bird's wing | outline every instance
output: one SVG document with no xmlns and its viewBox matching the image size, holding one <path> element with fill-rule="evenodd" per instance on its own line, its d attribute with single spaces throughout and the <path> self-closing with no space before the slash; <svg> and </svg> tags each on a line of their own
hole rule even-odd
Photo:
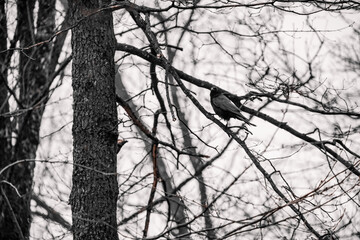
<svg viewBox="0 0 360 240">
<path fill-rule="evenodd" d="M 212 99 L 213 104 L 217 107 L 223 110 L 224 111 L 228 111 L 234 113 L 239 113 L 239 110 L 233 102 L 223 94 L 220 94 L 220 95 Z"/>
<path fill-rule="evenodd" d="M 251 125 L 254 125 L 250 123 L 249 123 L 248 119 L 245 117 L 240 113 L 240 109 L 228 98 L 223 94 L 221 94 L 218 96 L 213 98 L 212 100 L 212 104 L 217 108 L 221 109 L 221 111 L 226 112 L 226 116 L 227 115 L 230 117 L 236 118 L 245 122 Z"/>
</svg>

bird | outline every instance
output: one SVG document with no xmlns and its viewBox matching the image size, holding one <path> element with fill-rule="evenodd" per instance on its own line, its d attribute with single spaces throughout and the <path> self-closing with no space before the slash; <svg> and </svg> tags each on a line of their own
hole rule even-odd
<svg viewBox="0 0 360 240">
<path fill-rule="evenodd" d="M 250 123 L 248 119 L 240 113 L 240 110 L 229 98 L 219 91 L 219 89 L 215 87 L 211 88 L 210 96 L 211 104 L 215 113 L 220 117 L 227 121 L 231 118 L 235 118 L 240 120 L 244 122 L 249 125 L 255 126 L 257 126 L 251 123 Z"/>
</svg>

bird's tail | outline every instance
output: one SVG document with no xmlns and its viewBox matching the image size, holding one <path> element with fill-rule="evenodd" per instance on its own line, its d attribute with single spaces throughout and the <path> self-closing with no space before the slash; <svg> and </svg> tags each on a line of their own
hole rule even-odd
<svg viewBox="0 0 360 240">
<path fill-rule="evenodd" d="M 252 126 L 257 127 L 255 126 L 257 125 L 253 124 L 247 120 L 246 119 L 245 123 Z"/>
<path fill-rule="evenodd" d="M 246 118 L 242 115 L 240 114 L 235 115 L 238 117 L 236 118 L 244 122 L 249 125 L 253 126 L 257 126 L 254 124 L 253 124 Z"/>
</svg>

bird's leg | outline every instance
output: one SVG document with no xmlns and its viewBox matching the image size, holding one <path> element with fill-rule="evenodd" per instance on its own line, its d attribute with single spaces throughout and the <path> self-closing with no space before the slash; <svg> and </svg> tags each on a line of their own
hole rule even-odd
<svg viewBox="0 0 360 240">
<path fill-rule="evenodd" d="M 249 132 L 244 133 L 246 134 L 245 138 L 241 141 L 245 141 L 247 139 Z M 250 133 L 252 134 L 251 131 Z"/>
<path fill-rule="evenodd" d="M 226 128 L 229 128 L 228 125 L 229 124 L 229 121 L 227 121 L 225 126 L 226 126 Z M 227 135 L 230 137 L 230 134 Z M 230 127 L 230 128 L 232 128 Z"/>
<path fill-rule="evenodd" d="M 249 134 L 253 135 L 251 131 L 250 132 L 244 123 L 241 127 L 243 129 L 248 133 L 251 133 Z"/>
</svg>

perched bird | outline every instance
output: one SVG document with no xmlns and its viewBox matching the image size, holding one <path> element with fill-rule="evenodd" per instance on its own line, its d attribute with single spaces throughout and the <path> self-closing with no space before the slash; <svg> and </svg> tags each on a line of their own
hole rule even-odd
<svg viewBox="0 0 360 240">
<path fill-rule="evenodd" d="M 255 126 L 257 126 L 249 122 L 249 120 L 240 113 L 240 109 L 227 97 L 222 93 L 220 92 L 218 88 L 212 86 L 210 94 L 211 104 L 216 114 L 222 118 L 228 121 L 229 121 L 230 118 L 235 118 L 240 120 L 244 122 L 249 125 Z"/>
</svg>

